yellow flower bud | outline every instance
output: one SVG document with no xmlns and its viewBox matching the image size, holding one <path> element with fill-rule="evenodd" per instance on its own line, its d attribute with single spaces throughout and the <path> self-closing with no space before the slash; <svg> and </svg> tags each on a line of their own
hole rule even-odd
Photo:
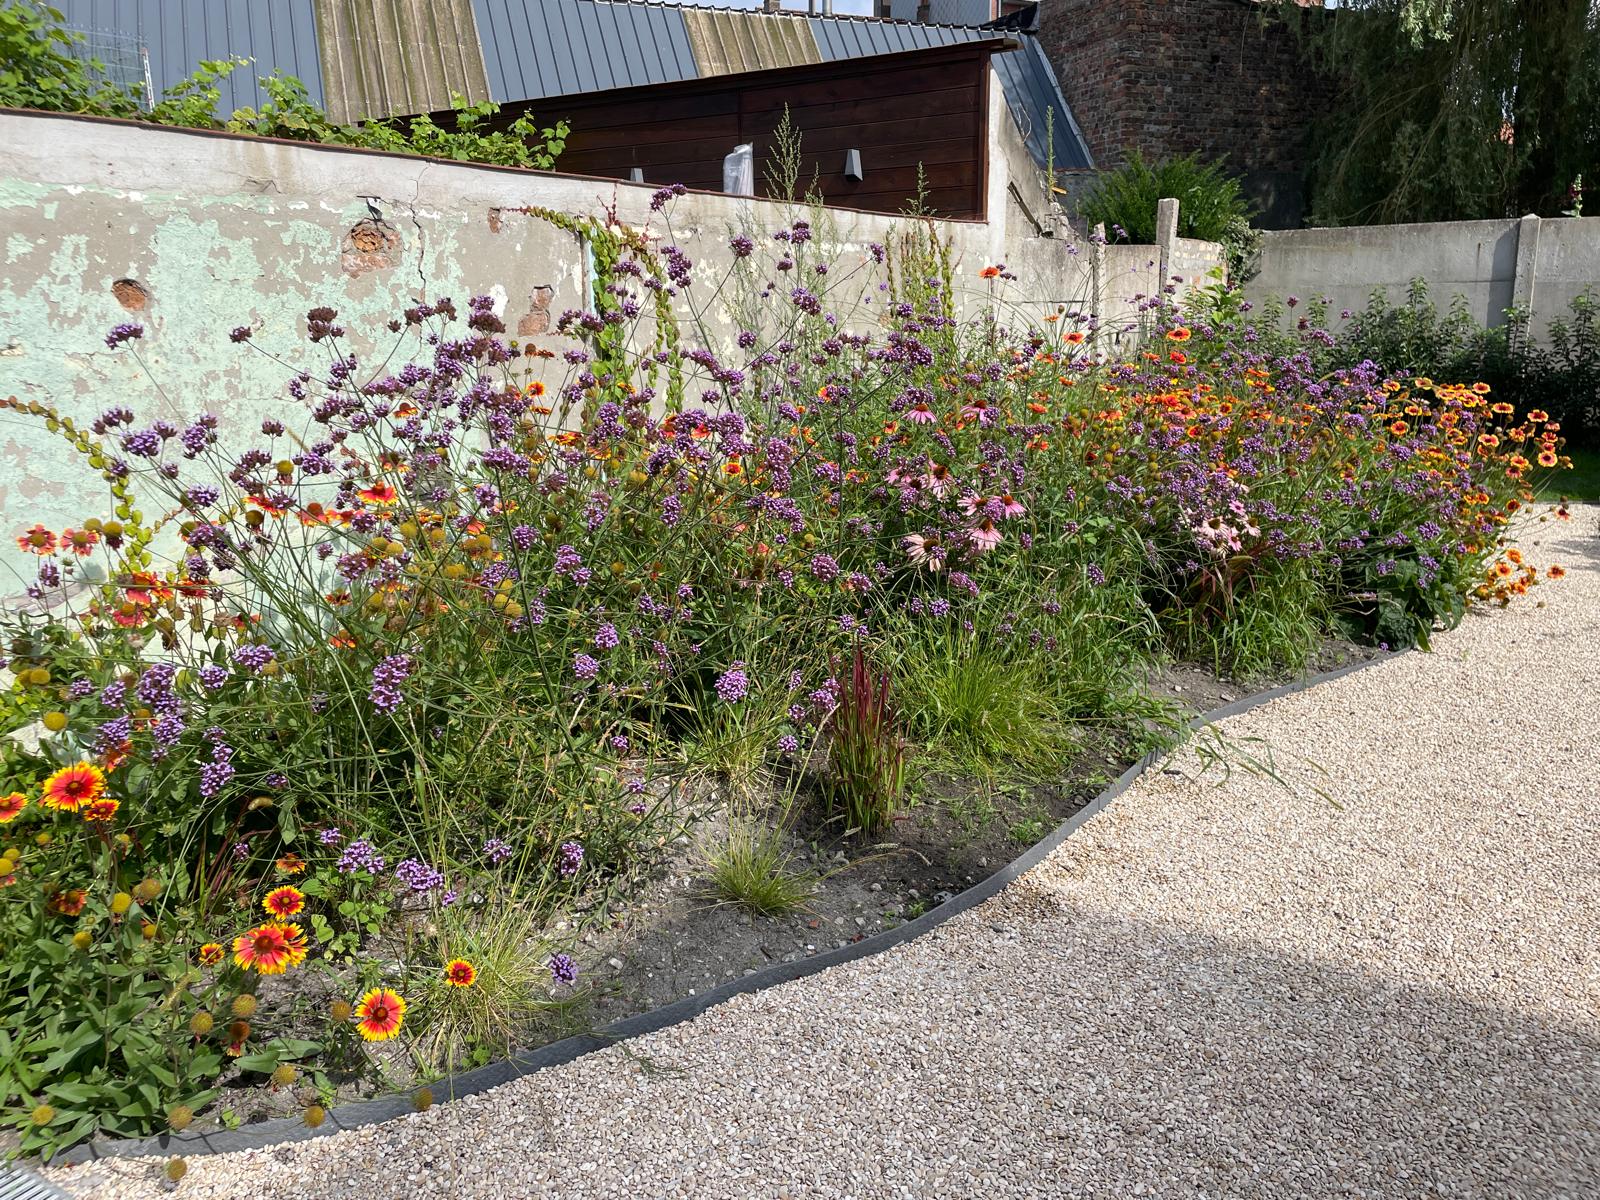
<svg viewBox="0 0 1600 1200">
<path fill-rule="evenodd" d="M 167 1162 L 165 1166 L 165 1175 L 168 1180 L 175 1183 L 181 1180 L 186 1174 L 188 1169 L 186 1161 L 182 1158 L 175 1157 Z"/>
<path fill-rule="evenodd" d="M 171 1109 L 167 1115 L 168 1125 L 174 1132 L 181 1132 L 193 1122 L 193 1110 L 186 1105 L 178 1105 Z"/>
<path fill-rule="evenodd" d="M 32 1111 L 30 1119 L 35 1126 L 44 1126 L 50 1124 L 56 1115 L 56 1111 L 50 1104 L 41 1104 Z"/>
<path fill-rule="evenodd" d="M 42 722 L 46 729 L 52 732 L 59 732 L 68 725 L 68 715 L 60 711 L 52 711 L 45 714 Z"/>
<path fill-rule="evenodd" d="M 199 1038 L 210 1033 L 214 1027 L 214 1019 L 210 1013 L 202 1010 L 194 1014 L 189 1023 L 190 1032 Z"/>
<path fill-rule="evenodd" d="M 302 1118 L 305 1125 L 309 1128 L 317 1128 L 324 1122 L 326 1114 L 324 1109 L 319 1105 L 312 1104 L 304 1110 Z"/>
<path fill-rule="evenodd" d="M 80 951 L 86 951 L 91 947 L 93 940 L 92 936 L 88 931 L 80 930 L 73 935 L 72 939 L 72 943 L 75 948 Z"/>
<path fill-rule="evenodd" d="M 298 1078 L 298 1072 L 295 1067 L 289 1064 L 281 1064 L 271 1073 L 271 1081 L 274 1086 L 284 1087 L 292 1085 Z"/>
<path fill-rule="evenodd" d="M 246 993 L 238 996 L 232 1001 L 231 1010 L 234 1016 L 241 1018 L 247 1018 L 253 1015 L 257 1011 L 258 1003 L 254 995 Z"/>
<path fill-rule="evenodd" d="M 113 896 L 110 906 L 111 912 L 115 915 L 120 916 L 126 913 L 133 903 L 133 898 L 128 892 L 118 892 Z"/>
</svg>

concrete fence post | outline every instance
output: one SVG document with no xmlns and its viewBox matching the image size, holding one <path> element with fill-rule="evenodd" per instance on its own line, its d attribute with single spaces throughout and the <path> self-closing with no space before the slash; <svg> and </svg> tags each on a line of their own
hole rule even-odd
<svg viewBox="0 0 1600 1200">
<path fill-rule="evenodd" d="M 1179 210 L 1179 201 L 1175 198 L 1163 198 L 1158 200 L 1156 219 L 1156 241 L 1158 249 L 1159 276 L 1157 283 L 1157 295 L 1161 294 L 1170 275 L 1176 241 Z"/>
<path fill-rule="evenodd" d="M 1512 307 L 1531 313 L 1533 308 L 1539 238 L 1541 226 L 1540 217 L 1529 213 L 1519 220 L 1512 287 Z"/>
</svg>

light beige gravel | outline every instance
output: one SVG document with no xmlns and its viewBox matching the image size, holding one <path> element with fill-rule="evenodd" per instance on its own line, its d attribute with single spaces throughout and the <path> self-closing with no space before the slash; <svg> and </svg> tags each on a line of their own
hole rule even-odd
<svg viewBox="0 0 1600 1200">
<path fill-rule="evenodd" d="M 1584 1197 L 1600 1196 L 1600 547 L 1596 509 L 1578 509 L 1571 524 L 1532 526 L 1523 541 L 1533 562 L 1560 561 L 1571 573 L 1504 612 L 1476 613 L 1426 655 L 1407 655 L 1226 722 L 1233 772 L 1203 769 L 1192 750 L 1140 782 L 1034 872 L 990 902 L 907 946 L 722 1006 L 691 1022 L 423 1115 L 274 1150 L 191 1160 L 183 1197 L 886 1197 Z M 133 1199 L 160 1195 L 156 1162 L 102 1163 L 51 1173 L 74 1194 Z M 1258 770 L 1269 754 L 1282 785 Z"/>
</svg>

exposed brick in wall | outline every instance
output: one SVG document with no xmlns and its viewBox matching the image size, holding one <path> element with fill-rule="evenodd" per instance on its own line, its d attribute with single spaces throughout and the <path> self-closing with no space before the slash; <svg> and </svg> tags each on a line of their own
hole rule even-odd
<svg viewBox="0 0 1600 1200">
<path fill-rule="evenodd" d="M 1280 9 L 1243 0 L 1041 0 L 1038 34 L 1099 167 L 1115 167 L 1131 148 L 1152 159 L 1197 152 L 1207 158 L 1225 158 L 1230 169 L 1241 176 L 1271 225 L 1298 224 L 1311 123 L 1332 92 L 1305 59 L 1294 30 L 1285 25 Z M 1306 20 L 1325 20 L 1329 14 L 1313 6 L 1294 16 Z"/>
</svg>

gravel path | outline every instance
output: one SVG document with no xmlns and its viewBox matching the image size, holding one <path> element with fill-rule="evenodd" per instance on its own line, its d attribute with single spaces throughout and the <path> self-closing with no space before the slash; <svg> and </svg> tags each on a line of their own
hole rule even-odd
<svg viewBox="0 0 1600 1200">
<path fill-rule="evenodd" d="M 1578 509 L 1569 525 L 1535 525 L 1522 540 L 1532 560 L 1571 571 L 1505 612 L 1475 614 L 1427 655 L 1408 655 L 1226 722 L 1231 775 L 1189 752 L 1147 776 L 1037 870 L 993 900 L 910 945 L 716 1008 L 697 1020 L 419 1116 L 274 1150 L 192 1160 L 180 1196 L 221 1197 L 898 1197 L 1594 1197 L 1600 1194 L 1600 553 L 1596 509 Z M 149 1162 L 103 1163 L 52 1173 L 73 1194 L 132 1199 L 162 1194 Z M 1259 771 L 1269 755 L 1282 784 Z"/>
</svg>

